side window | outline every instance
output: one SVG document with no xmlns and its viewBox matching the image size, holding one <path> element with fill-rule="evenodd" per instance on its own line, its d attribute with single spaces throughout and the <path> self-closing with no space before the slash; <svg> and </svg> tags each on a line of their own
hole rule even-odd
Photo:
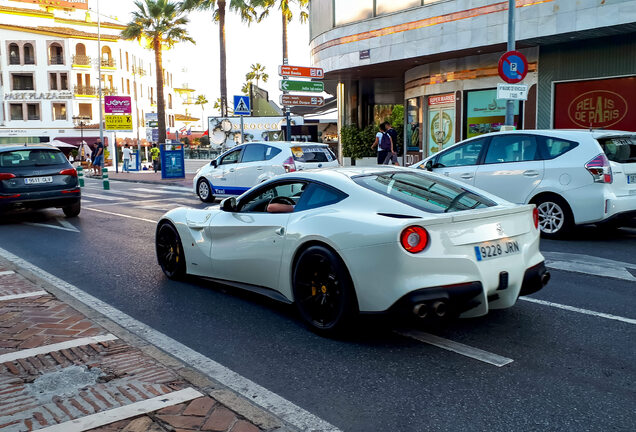
<svg viewBox="0 0 636 432">
<path fill-rule="evenodd" d="M 286 183 L 279 183 L 267 186 L 258 190 L 254 193 L 242 200 L 239 205 L 239 212 L 266 212 L 268 205 L 273 201 L 280 203 L 293 205 L 294 206 L 298 203 L 305 190 L 306 183 L 302 182 L 290 182 Z"/>
<path fill-rule="evenodd" d="M 337 203 L 347 197 L 346 194 L 338 190 L 328 186 L 317 184 L 312 184 L 303 195 L 303 201 L 298 208 L 298 210 L 306 210 L 325 206 Z"/>
<path fill-rule="evenodd" d="M 537 159 L 537 142 L 535 136 L 510 134 L 508 135 L 494 136 L 491 140 L 485 158 L 484 164 L 502 163 L 528 161 L 532 161 Z"/>
<path fill-rule="evenodd" d="M 221 158 L 220 165 L 231 164 L 237 163 L 242 150 L 242 148 L 231 152 L 227 154 Z"/>
<path fill-rule="evenodd" d="M 248 144 L 245 148 L 241 161 L 243 163 L 259 161 L 265 160 L 265 154 L 266 146 L 261 144 Z"/>
<path fill-rule="evenodd" d="M 269 146 L 267 146 L 265 152 L 265 160 L 270 160 L 276 156 L 281 152 L 281 150 L 275 147 Z"/>
<path fill-rule="evenodd" d="M 442 153 L 438 156 L 433 168 L 475 165 L 478 164 L 479 156 L 486 141 L 485 139 L 477 139 L 455 147 L 447 151 Z"/>
<path fill-rule="evenodd" d="M 548 160 L 553 159 L 573 149 L 578 146 L 578 143 L 558 138 L 551 138 L 545 137 L 543 141 L 544 145 L 543 146 L 542 158 Z"/>
</svg>

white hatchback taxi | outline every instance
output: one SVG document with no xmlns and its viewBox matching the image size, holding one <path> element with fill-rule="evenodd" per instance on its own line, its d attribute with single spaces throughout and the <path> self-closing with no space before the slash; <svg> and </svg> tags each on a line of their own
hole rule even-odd
<svg viewBox="0 0 636 432">
<path fill-rule="evenodd" d="M 442 174 L 480 188 L 507 200 L 519 204 L 535 204 L 539 211 L 539 223 L 543 237 L 560 237 L 577 225 L 595 223 L 617 228 L 636 216 L 636 134 L 629 132 L 598 130 L 522 130 L 507 132 L 495 132 L 460 142 L 412 166 Z"/>
<path fill-rule="evenodd" d="M 223 197 L 239 195 L 256 185 L 283 173 L 319 168 L 337 167 L 339 164 L 336 157 L 326 144 L 319 143 L 293 142 L 250 142 L 230 149 L 197 171 L 193 181 L 194 192 L 203 202 L 211 202 L 217 197 Z"/>
</svg>

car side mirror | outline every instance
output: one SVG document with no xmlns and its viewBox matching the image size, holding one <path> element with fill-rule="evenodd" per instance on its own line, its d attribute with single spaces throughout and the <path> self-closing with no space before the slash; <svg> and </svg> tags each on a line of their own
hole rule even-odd
<svg viewBox="0 0 636 432">
<path fill-rule="evenodd" d="M 216 158 L 214 161 L 213 159 L 210 163 L 210 165 L 216 168 L 217 167 L 217 163 Z"/>
<path fill-rule="evenodd" d="M 221 210 L 227 212 L 232 212 L 236 211 L 237 206 L 237 202 L 235 197 L 228 197 L 221 202 L 220 207 Z"/>
<path fill-rule="evenodd" d="M 432 160 L 428 160 L 425 164 L 425 169 L 428 171 L 432 171 L 433 169 L 433 165 Z"/>
</svg>

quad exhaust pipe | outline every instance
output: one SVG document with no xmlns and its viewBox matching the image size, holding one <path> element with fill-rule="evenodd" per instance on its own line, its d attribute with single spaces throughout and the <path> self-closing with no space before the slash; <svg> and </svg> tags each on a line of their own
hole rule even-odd
<svg viewBox="0 0 636 432">
<path fill-rule="evenodd" d="M 439 300 L 429 303 L 420 303 L 416 304 L 413 308 L 413 313 L 417 318 L 424 319 L 428 317 L 430 313 L 438 318 L 442 318 L 446 316 L 448 312 L 448 306 L 446 302 L 441 300 Z"/>
</svg>

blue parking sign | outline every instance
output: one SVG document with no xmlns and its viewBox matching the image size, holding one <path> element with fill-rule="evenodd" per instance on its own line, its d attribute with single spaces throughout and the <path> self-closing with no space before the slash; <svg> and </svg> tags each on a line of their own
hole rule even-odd
<svg viewBox="0 0 636 432">
<path fill-rule="evenodd" d="M 234 98 L 234 111 L 233 109 L 235 115 L 251 115 L 250 97 L 242 95 L 235 95 Z"/>
</svg>

